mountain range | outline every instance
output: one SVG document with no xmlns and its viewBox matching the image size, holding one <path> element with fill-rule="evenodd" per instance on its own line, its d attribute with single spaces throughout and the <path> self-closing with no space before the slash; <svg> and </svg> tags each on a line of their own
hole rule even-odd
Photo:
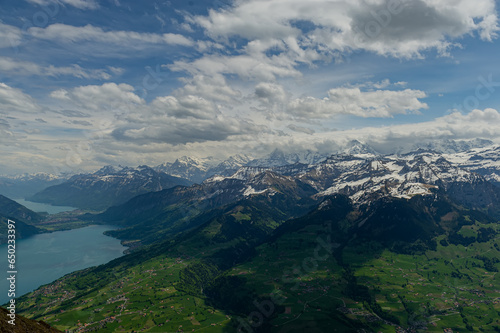
<svg viewBox="0 0 500 333">
<path fill-rule="evenodd" d="M 0 176 L 0 194 L 10 198 L 21 199 L 27 198 L 48 187 L 61 184 L 71 176 L 65 174 L 61 175 L 55 175 L 47 173 L 36 173 L 34 174 L 26 174 L 7 177 L 9 176 Z"/>
<path fill-rule="evenodd" d="M 424 152 L 428 152 L 428 158 L 443 157 L 452 166 L 481 174 L 485 179 L 494 184 L 498 184 L 500 179 L 500 168 L 496 159 L 498 146 L 487 140 L 457 141 L 450 140 L 431 143 L 421 143 L 422 148 L 408 153 L 385 155 L 379 154 L 371 147 L 358 141 L 351 141 L 335 154 L 323 154 L 309 151 L 287 154 L 277 149 L 266 157 L 257 160 L 246 155 L 237 155 L 219 163 L 213 158 L 198 159 L 191 157 L 182 157 L 171 163 L 166 163 L 153 167 L 141 166 L 137 168 L 107 166 L 93 173 L 76 175 L 65 181 L 57 179 L 58 184 L 47 188 L 27 198 L 32 201 L 71 206 L 85 209 L 102 210 L 114 205 L 122 204 L 137 195 L 169 188 L 180 185 L 200 184 L 212 177 L 230 177 L 244 167 L 264 168 L 280 174 L 298 176 L 297 171 L 306 174 L 300 177 L 312 177 L 312 170 L 334 165 L 336 160 L 340 166 L 342 157 L 353 158 L 350 163 L 358 164 L 370 161 L 380 161 L 379 175 L 384 174 L 383 178 L 374 181 L 401 181 L 399 166 L 410 163 L 408 159 Z M 335 187 L 341 186 L 347 177 L 337 178 Z M 359 178 L 359 170 L 348 176 L 353 179 Z M 424 191 L 423 187 L 417 190 L 418 185 L 412 184 L 412 191 Z M 410 186 L 410 181 L 406 179 L 403 186 Z M 327 180 L 318 178 L 316 182 L 324 182 Z M 427 180 L 423 178 L 422 182 L 428 185 Z M 332 187 L 330 192 L 339 190 Z M 404 193 L 403 189 L 399 188 L 397 191 Z M 339 174 L 329 175 L 336 178 Z M 397 168 L 389 172 L 388 168 Z M 349 187 L 353 184 L 346 183 Z M 297 172 L 292 174 L 295 168 Z"/>
<path fill-rule="evenodd" d="M 446 195 L 458 204 L 486 212 L 495 217 L 499 217 L 500 188 L 486 179 L 500 172 L 500 163 L 488 170 L 492 173 L 485 176 L 467 170 L 449 161 L 441 154 L 434 152 L 418 151 L 400 156 L 379 156 L 371 154 L 362 154 L 350 155 L 342 154 L 334 155 L 317 164 L 295 164 L 273 167 L 257 167 L 243 166 L 230 176 L 214 176 L 190 187 L 178 187 L 138 196 L 123 204 L 109 209 L 103 213 L 92 218 L 107 223 L 122 225 L 124 229 L 113 231 L 109 234 L 128 241 L 139 239 L 143 242 L 150 243 L 167 234 L 172 235 L 207 221 L 198 214 L 256 196 L 267 198 L 270 203 L 276 199 L 309 202 L 310 206 L 333 194 L 342 194 L 348 196 L 356 206 L 369 205 L 379 199 L 386 197 L 409 199 L 418 195 L 427 196 Z M 498 148 L 494 146 L 488 149 L 494 152 Z M 492 160 L 488 160 L 488 165 L 492 165 Z"/>
<path fill-rule="evenodd" d="M 498 146 L 477 147 L 464 151 L 444 153 L 422 148 L 408 153 L 381 155 L 362 143 L 352 142 L 348 149 L 323 158 L 313 154 L 304 159 L 277 151 L 265 159 L 239 166 L 240 161 L 198 183 L 178 186 L 141 194 L 97 214 L 85 214 L 81 220 L 118 225 L 120 229 L 106 232 L 130 247 L 130 253 L 105 265 L 70 274 L 19 299 L 20 313 L 34 319 L 43 318 L 58 329 L 109 332 L 138 330 L 157 332 L 194 331 L 201 329 L 211 332 L 296 332 L 305 330 L 321 332 L 393 332 L 494 331 L 500 330 L 498 315 L 500 294 L 496 273 L 500 268 L 500 224 L 500 188 L 495 181 L 500 169 Z M 104 169 L 94 176 L 98 181 L 117 170 Z"/>
<path fill-rule="evenodd" d="M 111 206 L 123 203 L 135 196 L 141 194 L 154 191 L 158 191 L 179 185 L 191 185 L 190 181 L 163 173 L 146 166 L 140 166 L 136 168 L 106 166 L 95 172 L 90 174 L 82 174 L 73 176 L 66 181 L 60 184 L 48 187 L 28 198 L 30 201 L 46 203 L 64 206 L 78 207 L 84 209 L 101 210 Z"/>
</svg>

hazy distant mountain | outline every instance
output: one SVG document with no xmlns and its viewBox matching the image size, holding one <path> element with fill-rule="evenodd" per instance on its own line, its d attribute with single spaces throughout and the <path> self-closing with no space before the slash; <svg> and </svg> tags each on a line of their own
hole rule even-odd
<svg viewBox="0 0 500 333">
<path fill-rule="evenodd" d="M 285 153 L 279 149 L 275 149 L 269 156 L 262 158 L 253 160 L 246 164 L 249 166 L 272 167 L 276 167 L 299 163 L 302 164 L 315 164 L 324 160 L 329 156 L 315 152 L 307 150 L 302 152 L 296 153 Z"/>
<path fill-rule="evenodd" d="M 436 152 L 449 154 L 465 152 L 475 148 L 482 148 L 487 147 L 493 145 L 493 141 L 483 139 L 463 140 L 459 140 L 443 139 L 445 140 L 440 140 L 421 142 L 415 144 L 411 147 L 410 151 L 415 151 L 419 149 L 434 151 Z"/>
<path fill-rule="evenodd" d="M 294 164 L 314 165 L 323 161 L 333 154 L 336 155 L 340 154 L 368 158 L 381 155 L 378 151 L 368 144 L 355 140 L 351 140 L 344 145 L 331 152 L 323 153 L 307 150 L 289 153 L 276 149 L 268 155 L 260 158 L 255 158 L 245 155 L 238 155 L 232 156 L 226 160 L 219 162 L 213 157 L 202 158 L 184 157 L 177 159 L 174 163 L 168 162 L 157 166 L 153 169 L 175 176 L 188 179 L 199 184 L 206 179 L 215 175 L 229 176 L 242 166 L 263 167 L 281 167 Z M 444 140 L 440 140 L 418 143 L 411 147 L 397 149 L 391 153 L 403 154 L 419 150 L 443 153 L 455 153 L 467 151 L 474 148 L 491 146 L 492 142 L 488 140 L 478 139 L 466 141 Z"/>
<path fill-rule="evenodd" d="M 168 162 L 155 167 L 154 169 L 161 172 L 174 176 L 190 180 L 190 181 L 199 183 L 204 180 L 207 176 L 208 171 L 215 163 L 212 157 L 201 159 L 185 156 L 178 159 L 172 163 Z"/>
<path fill-rule="evenodd" d="M 57 185 L 67 180 L 70 176 L 64 175 L 58 176 L 46 173 L 38 173 L 34 174 L 25 174 L 13 177 L 0 176 L 0 194 L 11 198 L 22 199 L 31 196 L 40 191 L 50 186 Z"/>
<path fill-rule="evenodd" d="M 352 140 L 346 144 L 339 152 L 340 153 L 348 155 L 363 155 L 366 157 L 372 156 L 379 155 L 379 154 L 374 148 L 367 144 L 360 142 L 356 140 Z"/>
<path fill-rule="evenodd" d="M 206 179 L 214 175 L 229 175 L 233 173 L 242 166 L 247 164 L 252 159 L 245 155 L 235 155 L 221 162 L 217 162 L 214 158 L 210 157 L 201 159 L 189 157 L 181 157 L 172 163 L 168 162 L 157 166 L 154 169 L 171 175 L 187 179 L 196 183 L 200 183 Z"/>
<path fill-rule="evenodd" d="M 179 185 L 187 186 L 192 184 L 190 181 L 163 173 L 146 166 L 141 166 L 137 168 L 106 166 L 91 174 L 83 174 L 74 176 L 65 182 L 61 184 L 49 187 L 29 198 L 32 201 L 89 209 L 99 210 L 125 202 L 134 196 L 153 191 L 159 191 Z"/>
<path fill-rule="evenodd" d="M 236 155 L 232 156 L 218 164 L 208 169 L 205 179 L 214 175 L 228 176 L 234 173 L 243 166 L 247 165 L 253 159 L 246 155 Z"/>
</svg>

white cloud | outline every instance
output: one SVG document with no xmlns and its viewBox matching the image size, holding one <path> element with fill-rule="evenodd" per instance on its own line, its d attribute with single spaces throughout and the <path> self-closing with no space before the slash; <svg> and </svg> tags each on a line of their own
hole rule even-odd
<svg viewBox="0 0 500 333">
<path fill-rule="evenodd" d="M 456 139 L 454 140 L 481 138 L 490 139 L 500 144 L 500 128 L 498 124 L 500 120 L 500 112 L 493 109 L 475 110 L 467 114 L 454 113 L 426 122 L 378 127 L 366 127 L 349 130 L 330 130 L 314 133 L 308 129 L 296 124 L 290 124 L 287 128 L 294 132 L 287 135 L 277 135 L 273 133 L 263 133 L 257 138 L 244 142 L 242 137 L 235 142 L 218 142 L 219 149 L 230 154 L 238 153 L 231 146 L 237 146 L 240 151 L 268 153 L 275 148 L 279 148 L 287 152 L 294 152 L 306 150 L 318 151 L 325 154 L 335 153 L 337 147 L 341 146 L 351 140 L 357 140 L 368 143 L 381 153 L 393 153 L 402 148 L 410 148 L 418 141 L 429 141 L 443 139 Z M 208 150 L 205 155 L 209 155 Z"/>
<path fill-rule="evenodd" d="M 13 88 L 4 83 L 0 83 L 0 113 L 6 114 L 11 112 L 22 113 L 32 113 L 40 111 L 41 109 L 40 107 L 32 97 L 24 93 L 19 89 Z"/>
<path fill-rule="evenodd" d="M 179 119 L 193 118 L 196 119 L 212 119 L 218 112 L 216 106 L 211 102 L 199 96 L 188 95 L 186 96 L 182 96 L 178 98 L 172 96 L 158 97 L 151 104 L 152 109 L 156 114 L 165 115 Z"/>
<path fill-rule="evenodd" d="M 0 21 L 0 48 L 3 48 L 16 47 L 21 44 L 22 38 L 22 32 L 20 29 L 13 26 L 4 24 Z"/>
<path fill-rule="evenodd" d="M 76 87 L 70 90 L 61 89 L 54 91 L 50 94 L 51 97 L 78 107 L 86 111 L 97 111 L 102 112 L 109 111 L 119 113 L 128 112 L 145 104 L 144 100 L 134 93 L 134 88 L 127 84 L 106 83 L 102 85 L 92 85 Z"/>
<path fill-rule="evenodd" d="M 106 133 L 113 134 L 107 138 L 113 142 L 120 142 L 132 145 L 145 145 L 164 144 L 173 146 L 196 142 L 222 141 L 231 136 L 238 136 L 267 130 L 265 126 L 256 125 L 252 121 L 229 115 L 224 115 L 213 101 L 196 95 L 186 94 L 190 91 L 196 91 L 208 89 L 208 94 L 215 93 L 220 95 L 222 100 L 226 100 L 223 96 L 230 96 L 237 93 L 225 86 L 220 90 L 206 88 L 208 83 L 223 82 L 216 79 L 213 82 L 205 78 L 198 78 L 194 85 L 188 85 L 186 89 L 177 91 L 175 96 L 164 96 L 158 97 L 148 104 L 136 94 L 133 87 L 125 84 L 108 83 L 101 85 L 81 86 L 69 90 L 61 89 L 52 92 L 51 97 L 61 102 L 58 113 L 67 117 L 86 117 L 85 124 L 71 121 L 66 124 L 86 126 L 96 117 L 112 119 Z"/>
<path fill-rule="evenodd" d="M 296 132 L 303 133 L 311 135 L 315 133 L 316 132 L 312 129 L 296 125 L 292 124 L 288 125 L 287 128 L 291 130 Z"/>
<path fill-rule="evenodd" d="M 353 138 L 356 136 L 373 145 L 382 152 L 391 152 L 397 147 L 408 147 L 413 145 L 417 141 L 421 141 L 441 139 L 463 139 L 484 138 L 498 141 L 500 138 L 500 128 L 498 125 L 500 121 L 500 114 L 497 110 L 491 109 L 474 110 L 467 114 L 462 114 L 457 112 L 426 122 L 383 127 L 381 128 L 364 128 L 359 130 L 349 131 L 342 133 L 347 137 Z"/>
<path fill-rule="evenodd" d="M 79 9 L 87 9 L 91 10 L 98 9 L 99 7 L 98 3 L 94 0 L 26 0 L 28 1 L 35 4 L 43 6 L 48 6 L 46 5 L 54 4 L 58 5 L 61 4 L 65 4 L 73 6 Z"/>
<path fill-rule="evenodd" d="M 289 95 L 281 85 L 273 83 L 263 82 L 258 84 L 255 88 L 255 94 L 259 101 L 265 105 L 268 106 L 286 105 L 289 99 Z"/>
<path fill-rule="evenodd" d="M 211 119 L 199 119 L 177 118 L 168 117 L 156 118 L 154 122 L 149 122 L 140 126 L 135 126 L 134 128 L 120 127 L 114 130 L 113 135 L 116 140 L 130 142 L 136 145 L 150 145 L 156 143 L 161 143 L 175 146 L 178 145 L 185 145 L 189 143 L 216 142 L 226 141 L 231 136 L 240 137 L 247 134 L 255 135 L 266 128 L 262 126 L 258 126 L 247 120 L 240 120 L 229 117 L 219 116 Z"/>
<path fill-rule="evenodd" d="M 297 77 L 301 75 L 296 69 L 301 64 L 314 65 L 318 60 L 328 61 L 359 50 L 399 58 L 423 58 L 426 51 L 435 50 L 442 55 L 448 55 L 452 48 L 459 45 L 456 40 L 467 35 L 478 35 L 482 40 L 490 41 L 497 37 L 498 21 L 494 0 L 480 0 L 472 2 L 467 0 L 335 0 L 274 0 L 236 1 L 233 6 L 218 10 L 210 10 L 208 16 L 187 17 L 188 23 L 202 27 L 208 37 L 226 46 L 227 50 L 235 51 L 233 56 L 209 54 L 192 62 L 177 62 L 171 68 L 175 70 L 184 70 L 192 74 L 229 74 L 264 81 L 272 81 L 279 77 Z"/>
<path fill-rule="evenodd" d="M 279 77 L 301 77 L 301 72 L 294 68 L 296 64 L 290 59 L 282 55 L 269 58 L 263 56 L 245 55 L 228 56 L 216 55 L 207 55 L 192 62 L 182 61 L 176 61 L 168 67 L 174 71 L 186 71 L 192 75 L 202 75 L 213 76 L 221 74 L 230 75 L 234 74 L 246 79 L 266 81 L 272 81 Z"/>
<path fill-rule="evenodd" d="M 396 114 L 405 114 L 408 112 L 418 112 L 419 110 L 428 108 L 427 104 L 420 101 L 419 99 L 427 97 L 423 91 L 406 89 L 402 91 L 381 90 L 369 91 L 361 91 L 360 88 L 350 88 L 345 87 L 332 89 L 328 93 L 328 97 L 323 99 L 318 99 L 310 97 L 296 99 L 291 101 L 288 107 L 289 112 L 293 115 L 306 118 L 328 118 L 333 115 L 344 114 L 354 115 L 360 117 L 391 117 Z"/>
<path fill-rule="evenodd" d="M 149 33 L 142 33 L 131 31 L 104 31 L 102 28 L 93 26 L 89 24 L 85 26 L 79 27 L 62 24 L 52 24 L 45 28 L 41 28 L 33 27 L 28 30 L 29 34 L 37 38 L 72 44 L 83 42 L 90 42 L 129 48 L 132 49 L 142 49 L 148 45 L 155 44 L 191 46 L 195 44 L 192 41 L 182 35 L 170 33 L 161 34 Z"/>
<path fill-rule="evenodd" d="M 182 81 L 185 85 L 181 88 L 177 89 L 174 94 L 177 95 L 195 95 L 209 100 L 229 103 L 230 102 L 237 103 L 237 99 L 241 97 L 241 92 L 231 87 L 227 82 L 223 75 L 205 76 L 207 75 L 196 75 L 191 78 L 183 78 Z"/>
<path fill-rule="evenodd" d="M 309 96 L 297 98 L 293 98 L 281 85 L 273 83 L 259 83 L 255 89 L 255 95 L 267 111 L 281 111 L 291 116 L 306 119 L 326 119 L 338 115 L 353 115 L 359 117 L 391 117 L 397 114 L 416 113 L 423 109 L 427 109 L 428 105 L 419 100 L 428 96 L 425 92 L 418 90 L 385 90 L 379 89 L 391 85 L 389 79 L 377 83 L 369 82 L 355 86 L 346 86 L 332 89 L 328 91 L 328 97 L 321 99 Z"/>
<path fill-rule="evenodd" d="M 251 41 L 268 41 L 272 39 L 278 39 L 295 49 L 319 48 L 343 50 L 347 48 L 354 49 L 363 49 L 385 55 L 392 55 L 398 57 L 414 57 L 424 50 L 433 48 L 446 49 L 449 45 L 448 38 L 456 38 L 475 32 L 479 33 L 482 39 L 489 40 L 495 37 L 498 29 L 495 11 L 495 2 L 491 0 L 480 0 L 472 2 L 465 0 L 389 0 L 367 1 L 359 0 L 339 1 L 313 0 L 305 2 L 300 0 L 280 0 L 276 1 L 258 0 L 238 2 L 230 10 L 210 11 L 208 18 L 200 16 L 191 19 L 206 29 L 208 35 L 217 38 L 229 39 L 234 36 L 239 36 Z M 304 34 L 294 23 L 301 21 L 311 23 L 314 28 Z"/>
<path fill-rule="evenodd" d="M 51 76 L 56 77 L 66 75 L 84 79 L 92 79 L 107 80 L 111 78 L 111 74 L 107 70 L 101 69 L 85 69 L 80 66 L 75 64 L 70 66 L 63 67 L 59 67 L 51 65 L 46 67 L 30 62 L 17 60 L 7 57 L 0 57 L 0 71 L 9 72 L 22 75 Z M 119 73 L 121 69 L 117 68 L 110 68 L 109 70 L 114 74 Z"/>
</svg>

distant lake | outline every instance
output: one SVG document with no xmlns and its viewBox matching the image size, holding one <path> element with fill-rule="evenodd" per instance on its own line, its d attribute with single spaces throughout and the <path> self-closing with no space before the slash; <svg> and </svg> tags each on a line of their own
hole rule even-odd
<svg viewBox="0 0 500 333">
<path fill-rule="evenodd" d="M 23 200 L 25 199 L 13 199 L 13 200 L 31 210 L 35 212 L 46 212 L 50 214 L 55 214 L 63 212 L 70 211 L 77 209 L 78 208 L 66 206 L 54 206 L 49 204 L 39 203 Z"/>
<path fill-rule="evenodd" d="M 43 285 L 51 282 L 71 272 L 106 263 L 122 255 L 126 248 L 120 244 L 120 240 L 103 235 L 103 231 L 115 229 L 117 227 L 100 225 L 98 226 L 91 226 L 79 229 L 36 235 L 16 242 L 16 260 L 17 268 L 16 297 L 32 291 Z M 0 245 L 0 269 L 6 276 L 8 271 L 7 254 L 7 245 Z M 4 304 L 10 300 L 7 295 L 8 287 L 8 281 L 2 277 L 0 284 L 0 304 Z"/>
</svg>

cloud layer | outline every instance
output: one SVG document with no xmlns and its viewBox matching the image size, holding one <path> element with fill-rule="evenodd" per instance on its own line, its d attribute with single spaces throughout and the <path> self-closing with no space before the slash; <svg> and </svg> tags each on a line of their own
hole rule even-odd
<svg viewBox="0 0 500 333">
<path fill-rule="evenodd" d="M 369 142 L 381 150 L 389 151 L 418 139 L 467 138 L 480 137 L 498 140 L 500 113 L 478 98 L 482 110 L 445 114 L 449 108 L 425 82 L 432 80 L 456 93 L 449 101 L 461 100 L 477 86 L 454 82 L 455 74 L 441 80 L 440 73 L 420 73 L 430 62 L 440 71 L 443 64 L 449 72 L 462 67 L 453 58 L 455 50 L 495 43 L 499 27 L 495 1 L 491 0 L 261 0 L 234 1 L 229 6 L 190 13 L 188 5 L 178 11 L 170 2 L 149 4 L 124 0 L 108 3 L 91 0 L 27 0 L 33 5 L 19 24 L 30 28 L 20 28 L 12 18 L 0 16 L 0 134 L 4 156 L 12 161 L 13 171 L 66 164 L 71 170 L 94 168 L 104 163 L 155 164 L 183 155 L 215 155 L 222 158 L 243 151 L 257 154 L 266 153 L 277 147 L 287 150 L 308 149 L 326 152 L 347 140 L 356 139 Z M 53 16 L 48 24 L 30 25 L 33 8 L 41 12 L 46 5 L 61 6 L 59 15 Z M 469 61 L 468 77 L 476 77 L 477 58 L 473 55 Z M 489 66 L 485 75 L 496 79 L 494 69 Z M 482 87 L 494 100 L 493 87 Z"/>
<path fill-rule="evenodd" d="M 301 74 L 295 68 L 302 64 L 313 64 L 320 61 L 342 58 L 358 51 L 366 51 L 398 58 L 424 58 L 423 52 L 435 50 L 442 55 L 448 55 L 451 48 L 459 46 L 457 39 L 475 33 L 483 40 L 490 41 L 497 36 L 498 24 L 494 0 L 479 0 L 474 2 L 449 0 L 370 0 L 335 1 L 315 0 L 305 2 L 300 0 L 251 0 L 234 3 L 233 7 L 223 10 L 211 10 L 208 16 L 195 16 L 190 18 L 190 23 L 201 27 L 210 38 L 229 47 L 237 47 L 241 54 L 222 57 L 207 55 L 192 62 L 179 61 L 172 68 L 176 70 L 185 70 L 191 73 L 216 73 L 231 74 L 263 80 L 272 80 L 277 77 L 296 76 Z"/>
</svg>

